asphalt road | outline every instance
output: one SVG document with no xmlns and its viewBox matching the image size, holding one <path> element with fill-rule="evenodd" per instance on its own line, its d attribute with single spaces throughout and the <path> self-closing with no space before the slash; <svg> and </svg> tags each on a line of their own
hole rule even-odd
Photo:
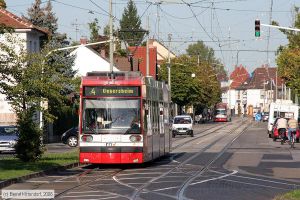
<svg viewBox="0 0 300 200">
<path fill-rule="evenodd" d="M 12 185 L 4 189 L 55 189 L 56 199 L 164 199 L 235 200 L 272 199 L 274 196 L 300 187 L 300 144 L 296 144 L 296 149 L 290 149 L 287 144 L 283 145 L 278 142 L 273 142 L 266 133 L 266 124 L 253 122 L 247 119 L 235 118 L 231 123 L 215 123 L 195 125 L 195 137 L 179 136 L 173 139 L 173 150 L 170 155 L 142 166 L 132 165 L 124 166 L 112 165 L 85 166 L 55 173 L 42 177 L 30 179 L 22 183 Z"/>
</svg>

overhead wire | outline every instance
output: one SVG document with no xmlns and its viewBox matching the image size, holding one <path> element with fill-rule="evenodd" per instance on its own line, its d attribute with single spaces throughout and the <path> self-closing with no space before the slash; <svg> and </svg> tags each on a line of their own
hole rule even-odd
<svg viewBox="0 0 300 200">
<path fill-rule="evenodd" d="M 209 34 L 203 26 L 196 15 L 195 14 L 195 13 L 191 7 L 190 4 L 186 3 L 184 0 L 180 0 L 185 3 L 193 14 L 195 18 L 196 22 L 197 21 L 201 28 L 212 41 L 215 41 Z"/>
</svg>

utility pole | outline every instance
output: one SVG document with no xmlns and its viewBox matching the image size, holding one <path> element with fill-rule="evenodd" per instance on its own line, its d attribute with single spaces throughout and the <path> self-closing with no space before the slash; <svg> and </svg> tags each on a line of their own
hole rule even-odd
<svg viewBox="0 0 300 200">
<path fill-rule="evenodd" d="M 149 16 L 148 14 L 147 21 L 147 29 L 148 33 L 146 47 L 146 76 L 149 76 Z"/>
<path fill-rule="evenodd" d="M 78 40 L 78 36 L 79 28 L 77 27 L 81 24 L 78 24 L 77 19 L 78 18 L 76 18 L 74 23 L 70 24 L 75 27 L 75 32 L 76 36 L 75 40 L 76 38 L 76 43 Z"/>
<path fill-rule="evenodd" d="M 112 0 L 110 0 L 109 3 L 109 24 L 110 28 L 109 26 L 110 30 L 109 33 L 110 43 L 109 47 L 110 53 L 109 58 L 110 56 L 110 71 L 113 72 L 113 41 L 114 43 L 113 38 L 113 22 L 112 7 Z"/>
<path fill-rule="evenodd" d="M 171 91 L 171 64 L 170 53 L 171 39 L 172 34 L 168 34 L 168 39 L 169 43 L 168 50 L 168 82 L 170 93 Z"/>
<path fill-rule="evenodd" d="M 159 10 L 159 4 L 157 4 L 157 34 L 158 42 L 160 40 L 159 33 L 159 25 L 160 21 Z"/>
<path fill-rule="evenodd" d="M 267 60 L 268 64 L 270 64 L 269 59 L 269 50 L 268 52 L 269 48 L 270 36 L 270 27 L 268 28 L 268 32 L 267 47 Z M 272 14 L 273 4 L 273 0 L 271 0 L 270 14 L 269 21 L 270 25 L 272 22 Z"/>
<path fill-rule="evenodd" d="M 277 68 L 279 67 L 276 67 L 275 80 L 275 102 L 278 98 L 278 86 L 277 83 L 278 85 L 277 76 Z"/>
</svg>

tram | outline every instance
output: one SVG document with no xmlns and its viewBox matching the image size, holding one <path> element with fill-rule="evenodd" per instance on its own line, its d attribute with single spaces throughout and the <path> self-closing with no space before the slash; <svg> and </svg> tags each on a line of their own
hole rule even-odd
<svg viewBox="0 0 300 200">
<path fill-rule="evenodd" d="M 86 76 L 82 77 L 80 92 L 79 134 L 79 145 L 80 151 L 79 155 L 80 163 L 101 164 L 119 164 L 142 163 L 151 161 L 170 152 L 171 148 L 171 133 L 169 129 L 170 97 L 169 89 L 167 85 L 152 78 L 142 76 L 140 72 L 89 72 Z"/>
</svg>

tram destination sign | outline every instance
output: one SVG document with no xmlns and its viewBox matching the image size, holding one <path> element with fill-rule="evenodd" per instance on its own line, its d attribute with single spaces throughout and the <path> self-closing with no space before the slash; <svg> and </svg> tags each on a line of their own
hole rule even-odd
<svg viewBox="0 0 300 200">
<path fill-rule="evenodd" d="M 115 97 L 115 96 L 119 97 L 140 96 L 140 94 L 139 87 L 129 86 L 85 86 L 84 89 L 84 96 L 107 96 L 111 97 L 111 96 Z"/>
</svg>

